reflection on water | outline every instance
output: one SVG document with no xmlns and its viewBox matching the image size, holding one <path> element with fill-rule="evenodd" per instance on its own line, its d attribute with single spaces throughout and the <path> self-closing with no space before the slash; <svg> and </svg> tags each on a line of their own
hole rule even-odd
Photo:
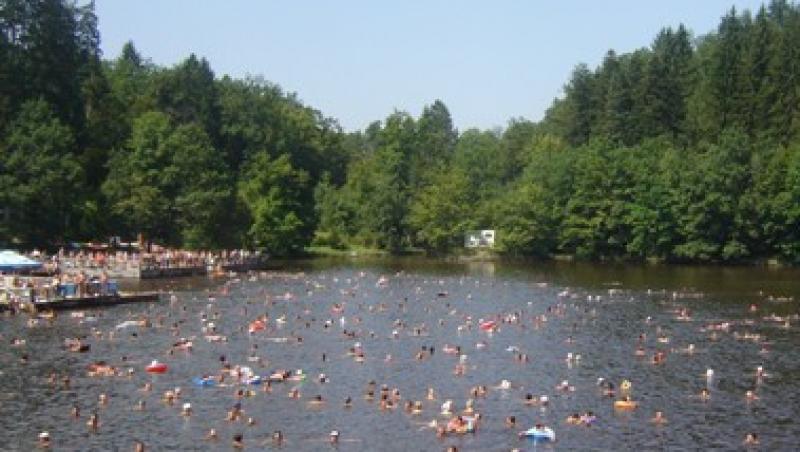
<svg viewBox="0 0 800 452">
<path fill-rule="evenodd" d="M 118 307 L 89 312 L 83 320 L 65 313 L 53 322 L 28 327 L 24 317 L 0 319 L 0 332 L 6 346 L 0 349 L 2 450 L 31 450 L 40 431 L 49 430 L 57 450 L 131 450 L 137 438 L 153 450 L 226 450 L 234 433 L 243 433 L 247 449 L 274 448 L 269 438 L 275 429 L 284 432 L 286 450 L 335 450 L 326 441 L 331 429 L 342 433 L 336 450 L 443 450 L 450 444 L 465 450 L 558 449 L 565 450 L 740 449 L 746 432 L 758 432 L 764 450 L 795 450 L 800 426 L 795 420 L 800 413 L 797 303 L 788 297 L 800 297 L 800 274 L 795 270 L 737 268 L 471 262 L 462 264 L 416 259 L 355 261 L 319 260 L 286 264 L 283 270 L 252 280 L 232 280 L 223 291 L 224 280 L 194 279 L 181 281 L 128 283 L 146 290 L 155 287 L 175 291 L 178 302 Z M 222 354 L 232 364 L 248 365 L 262 375 L 277 369 L 302 369 L 310 377 L 302 383 L 275 383 L 270 394 L 255 386 L 255 395 L 241 400 L 246 416 L 256 420 L 255 426 L 223 421 L 235 401 L 235 387 L 198 387 L 192 378 L 219 372 Z M 483 418 L 476 434 L 439 438 L 425 424 L 440 417 L 440 405 L 450 398 L 456 411 L 464 409 L 471 387 L 489 385 L 489 394 L 474 401 Z M 423 413 L 414 416 L 400 408 L 385 411 L 362 397 L 369 381 L 399 389 L 402 399 L 423 401 Z M 640 403 L 636 410 L 617 410 L 596 384 L 599 377 L 615 383 L 631 380 L 631 397 Z M 537 422 L 553 427 L 559 441 L 553 445 L 535 445 L 515 435 Z M 130 377 L 89 378 L 86 366 L 99 359 L 136 372 Z M 466 323 L 506 315 L 519 318 L 490 334 Z M 65 337 L 87 336 L 92 349 L 86 353 L 70 353 L 61 348 Z M 228 343 L 207 342 L 204 337 L 202 315 L 209 316 Z M 567 415 L 593 411 L 599 420 L 590 427 L 566 425 Z M 464 376 L 452 374 L 459 357 L 444 352 L 445 345 L 460 346 L 466 356 Z M 267 312 L 271 319 L 268 331 L 247 334 L 248 322 Z M 149 375 L 142 370 L 156 357 L 171 366 L 167 374 Z M 123 322 L 145 314 L 157 326 L 115 328 Z M 170 407 L 159 401 L 164 391 L 181 387 L 181 401 Z M 194 351 L 167 353 L 179 338 L 194 339 Z M 548 407 L 525 405 L 527 393 L 550 396 Z M 346 353 L 358 340 L 367 358 L 360 364 Z M 101 423 L 98 433 L 90 433 L 84 423 L 95 410 Z M 658 426 L 649 422 L 656 410 L 663 411 L 668 423 Z M 414 356 L 424 347 L 435 347 L 434 356 L 418 361 Z M 323 407 L 310 407 L 306 402 L 318 394 L 328 401 Z M 202 441 L 209 428 L 219 431 L 219 443 Z M 665 363 L 654 366 L 650 361 L 657 351 L 665 352 Z M 180 416 L 180 405 L 191 402 L 194 416 Z M 565 379 L 575 391 L 560 391 L 555 387 Z M 516 416 L 518 427 L 505 427 L 506 416 Z M 634 356 L 641 334 L 645 357 Z M 435 388 L 437 401 L 425 400 L 428 387 Z M 761 365 L 769 375 L 759 381 L 754 372 Z M 731 325 L 716 332 L 705 327 L 725 322 Z M 710 401 L 697 398 L 703 388 L 709 388 Z M 77 421 L 69 413 L 75 404 L 82 412 Z M 495 388 L 503 379 L 512 382 L 511 389 Z M 343 314 L 332 313 L 335 302 L 344 304 Z M 13 338 L 26 338 L 26 345 L 10 346 Z M 296 386 L 302 400 L 285 396 Z M 105 406 L 97 403 L 101 392 L 111 399 Z M 676 313 L 685 308 L 691 315 L 681 321 Z M 321 384 L 315 377 L 323 372 L 331 381 Z M 746 391 L 753 390 L 759 399 L 746 401 Z M 346 397 L 353 397 L 353 408 L 341 406 Z M 345 337 L 341 330 L 356 331 L 358 338 Z M 152 392 L 139 391 L 147 381 L 153 384 Z M 519 352 L 529 356 L 528 363 L 516 360 Z M 581 355 L 580 360 L 566 361 L 567 354 Z M 66 389 L 61 381 L 65 375 L 72 379 Z M 132 409 L 142 399 L 145 411 Z M 377 284 L 381 275 L 389 277 L 386 284 Z M 247 359 L 259 356 L 264 364 Z M 694 343 L 694 354 L 684 353 Z"/>
</svg>

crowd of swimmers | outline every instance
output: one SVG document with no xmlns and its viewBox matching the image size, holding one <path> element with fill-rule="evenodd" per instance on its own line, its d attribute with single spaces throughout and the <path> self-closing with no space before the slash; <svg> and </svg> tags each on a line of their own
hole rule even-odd
<svg viewBox="0 0 800 452">
<path fill-rule="evenodd" d="M 305 399 L 308 408 L 322 408 L 331 402 L 320 393 L 305 397 L 298 386 L 290 383 L 310 379 L 324 385 L 331 380 L 324 372 L 314 377 L 298 370 L 277 369 L 260 378 L 248 365 L 236 364 L 221 354 L 217 371 L 198 377 L 197 384 L 234 388 L 233 401 L 223 421 L 233 424 L 240 423 L 248 427 L 258 425 L 258 420 L 243 409 L 242 401 L 260 393 L 272 393 L 281 384 L 287 384 L 286 396 L 291 399 Z M 502 380 L 496 385 L 475 385 L 468 390 L 463 408 L 457 408 L 451 399 L 443 400 L 437 417 L 430 421 L 420 423 L 423 429 L 432 429 L 437 437 L 477 434 L 485 420 L 477 405 L 492 391 L 507 391 L 520 388 L 509 380 Z M 429 406 L 439 398 L 434 387 L 427 388 L 424 400 L 405 399 L 398 388 L 372 380 L 364 388 L 363 399 L 383 411 L 400 409 L 414 419 L 431 412 Z M 521 311 L 499 314 L 490 322 L 467 317 L 459 326 L 460 331 L 485 330 L 487 339 L 504 327 L 517 326 L 526 321 L 539 328 L 553 317 L 563 317 L 566 311 L 565 298 L 570 296 L 569 292 L 561 294 L 562 299 L 558 304 L 548 307 L 546 313 L 525 320 Z M 168 328 L 179 339 L 170 343 L 167 354 L 192 353 L 195 338 L 179 337 L 184 331 L 182 323 L 169 320 L 169 314 L 151 317 L 145 316 L 119 324 L 117 330 L 131 326 Z M 599 377 L 597 381 L 598 395 L 613 400 L 613 408 L 619 410 L 636 410 L 640 403 L 633 398 L 633 382 L 622 378 L 618 386 L 610 379 Z M 90 377 L 131 378 L 138 372 L 125 356 L 120 365 L 113 365 L 103 361 L 95 361 L 87 367 L 86 375 Z M 194 407 L 179 386 L 164 391 L 160 398 L 163 405 L 180 407 L 178 414 L 186 418 L 194 416 Z M 254 335 L 271 330 L 273 323 L 284 324 L 292 320 L 285 317 L 273 318 L 266 312 L 243 324 L 238 333 Z M 202 333 L 208 342 L 219 342 L 220 335 L 215 323 L 221 319 L 220 313 L 211 308 L 201 313 Z M 469 371 L 468 359 L 460 345 L 443 344 L 440 351 L 457 357 L 452 373 L 455 379 Z M 564 419 L 564 425 L 590 427 L 598 424 L 598 416 L 591 410 L 573 412 Z M 409 325 L 399 319 L 392 323 L 390 338 L 397 339 L 401 330 L 412 336 L 427 337 L 428 325 Z M 551 403 L 550 395 L 527 392 L 521 396 L 521 405 L 547 408 Z M 743 395 L 748 402 L 758 400 L 757 387 L 768 375 L 760 365 L 754 372 L 755 385 Z M 345 355 L 357 362 L 363 362 L 368 358 L 365 349 L 359 341 L 347 347 Z M 341 317 L 341 337 L 348 339 L 376 337 L 375 333 L 357 332 L 345 327 L 345 317 Z M 71 351 L 89 351 L 87 338 L 66 338 L 65 347 Z M 414 355 L 414 360 L 423 361 L 435 356 L 437 346 L 421 345 Z M 642 332 L 635 340 L 633 355 L 642 358 L 648 356 L 645 346 L 647 334 Z M 85 423 L 90 432 L 99 432 L 102 427 L 98 410 L 92 410 Z M 51 384 L 69 387 L 71 380 L 69 375 L 60 376 L 54 372 L 48 377 Z M 281 446 L 287 440 L 281 430 L 274 430 L 265 442 Z M 565 379 L 551 389 L 557 393 L 576 392 L 575 386 Z M 48 431 L 39 433 L 37 444 L 44 449 L 55 444 Z M 246 446 L 244 432 L 235 432 L 230 441 L 232 447 L 239 449 Z M 249 352 L 248 364 L 264 366 L 255 343 Z M 654 365 L 663 364 L 668 358 L 668 351 L 658 350 L 648 360 Z M 656 426 L 668 424 L 664 411 L 658 409 L 649 421 Z M 325 440 L 333 445 L 343 441 L 359 441 L 353 438 L 341 440 L 339 430 L 332 430 Z M 516 416 L 510 415 L 503 418 L 506 429 L 517 430 L 521 427 Z M 516 346 L 507 348 L 517 361 L 528 362 L 527 355 Z M 704 402 L 711 400 L 711 385 L 705 385 L 695 397 Z M 217 442 L 221 440 L 217 428 L 210 428 L 204 436 L 204 441 Z M 669 338 L 664 330 L 656 326 L 655 335 L 658 344 L 669 344 Z M 676 320 L 691 320 L 691 311 L 681 307 L 675 314 Z M 742 441 L 749 445 L 760 443 L 758 434 L 750 431 Z M 532 431 L 551 431 L 547 425 L 537 424 L 531 429 L 517 432 L 521 437 Z M 570 366 L 581 362 L 581 355 L 570 352 L 564 360 Z M 685 348 L 672 349 L 670 353 L 693 354 L 696 350 L 694 343 Z M 383 301 L 374 306 L 360 307 L 371 312 L 386 310 L 388 305 Z M 102 407 L 111 403 L 107 393 L 100 393 L 96 402 Z M 295 331 L 285 340 L 303 345 L 303 337 Z M 729 326 L 718 324 L 704 325 L 704 331 L 716 332 Z M 170 307 L 186 312 L 176 296 L 171 296 Z M 353 397 L 348 395 L 340 404 L 345 409 L 354 408 Z M 334 303 L 331 313 L 339 315 L 346 309 L 343 303 Z M 293 319 L 308 328 L 313 321 L 298 315 Z M 11 339 L 11 346 L 24 347 L 25 339 L 17 337 Z M 143 398 L 134 404 L 134 410 L 144 411 L 147 405 Z M 113 338 L 116 331 L 98 332 L 96 338 Z M 147 382 L 140 389 L 144 395 L 153 391 L 153 383 Z M 82 418 L 81 410 L 76 404 L 71 410 L 71 417 Z M 137 440 L 133 447 L 137 451 L 145 450 L 145 443 Z M 714 378 L 714 371 L 709 368 L 704 377 L 709 381 Z M 330 329 L 335 322 L 326 319 L 322 327 Z M 349 321 L 358 325 L 362 319 L 356 314 Z M 384 287 L 389 279 L 382 276 L 377 285 Z M 486 347 L 489 342 L 483 338 L 476 348 Z M 330 357 L 322 352 L 321 361 L 326 364 Z M 383 359 L 387 364 L 394 358 L 388 353 Z M 208 307 L 213 306 L 214 296 L 210 295 Z M 409 300 L 397 302 L 402 308 Z M 241 313 L 247 317 L 247 308 L 243 307 Z M 570 335 L 565 342 L 574 343 Z M 287 294 L 283 299 L 293 299 Z"/>
</svg>

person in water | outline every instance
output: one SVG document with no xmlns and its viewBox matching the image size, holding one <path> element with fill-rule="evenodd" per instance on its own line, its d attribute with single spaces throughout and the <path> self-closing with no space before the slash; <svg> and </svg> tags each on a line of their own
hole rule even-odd
<svg viewBox="0 0 800 452">
<path fill-rule="evenodd" d="M 51 440 L 50 436 L 48 432 L 44 431 L 39 434 L 38 439 L 38 447 L 43 448 L 50 448 L 51 444 Z"/>
<path fill-rule="evenodd" d="M 243 434 L 242 433 L 238 433 L 233 436 L 232 447 L 235 449 L 243 449 L 244 447 L 243 438 Z"/>
<path fill-rule="evenodd" d="M 86 424 L 90 431 L 95 432 L 99 429 L 100 424 L 98 415 L 95 411 L 90 417 Z"/>
<path fill-rule="evenodd" d="M 668 421 L 667 420 L 664 416 L 662 411 L 656 411 L 654 416 L 651 420 L 652 423 L 657 424 L 664 424 Z"/>
<path fill-rule="evenodd" d="M 759 444 L 759 439 L 757 434 L 753 432 L 749 432 L 746 436 L 743 442 L 746 445 L 755 445 Z"/>
</svg>

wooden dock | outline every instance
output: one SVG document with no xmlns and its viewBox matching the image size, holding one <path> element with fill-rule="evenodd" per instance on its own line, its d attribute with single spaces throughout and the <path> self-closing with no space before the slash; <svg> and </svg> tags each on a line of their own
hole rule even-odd
<svg viewBox="0 0 800 452">
<path fill-rule="evenodd" d="M 80 309 L 97 308 L 135 303 L 156 302 L 160 301 L 160 294 L 157 292 L 141 292 L 139 293 L 123 293 L 111 295 L 84 296 L 80 297 L 57 298 L 50 300 L 37 300 L 27 305 L 32 304 L 36 311 L 63 310 Z M 0 311 L 9 309 L 9 304 L 0 304 Z"/>
</svg>

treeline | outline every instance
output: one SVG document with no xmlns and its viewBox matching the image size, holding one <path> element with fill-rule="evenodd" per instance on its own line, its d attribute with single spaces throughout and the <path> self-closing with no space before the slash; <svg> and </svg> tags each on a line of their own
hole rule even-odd
<svg viewBox="0 0 800 452">
<path fill-rule="evenodd" d="M 1 0 L 0 5 L 0 177 L 0 242 L 29 244 L 38 246 L 119 235 L 130 239 L 142 232 L 148 240 L 188 248 L 265 247 L 280 255 L 295 252 L 310 242 L 316 225 L 313 190 L 325 172 L 333 183 L 342 183 L 347 161 L 341 130 L 334 121 L 303 105 L 296 97 L 259 78 L 240 80 L 216 77 L 207 61 L 192 55 L 172 68 L 157 67 L 141 56 L 130 42 L 116 60 L 101 60 L 97 22 L 92 2 L 80 6 L 65 0 Z"/>
<path fill-rule="evenodd" d="M 343 133 L 336 123 L 265 80 L 216 78 L 207 61 L 193 55 L 171 69 L 154 66 L 129 43 L 115 60 L 101 60 L 94 8 L 57 0 L 0 0 L 0 202 L 6 221 L 0 221 L 0 242 L 49 243 L 143 233 L 153 241 L 191 248 L 265 247 L 275 254 L 295 254 L 310 244 L 339 248 L 376 247 L 399 253 L 415 247 L 442 254 L 462 248 L 466 230 L 497 229 L 499 252 L 542 257 L 563 254 L 595 259 L 611 258 L 704 261 L 734 261 L 776 257 L 789 262 L 800 262 L 800 6 L 777 0 L 753 13 L 729 11 L 715 32 L 695 39 L 683 26 L 661 30 L 650 47 L 620 55 L 610 50 L 598 68 L 577 65 L 561 99 L 556 99 L 540 123 L 514 118 L 504 130 L 455 130 L 447 106 L 436 100 L 416 118 L 399 111 L 357 133 Z"/>
<path fill-rule="evenodd" d="M 354 137 L 363 156 L 351 164 L 343 187 L 321 186 L 317 196 L 320 222 L 317 238 L 335 243 L 367 243 L 396 250 L 411 245 L 443 253 L 462 245 L 464 231 L 475 228 L 496 228 L 501 252 L 544 257 L 562 253 L 587 258 L 662 259 L 676 261 L 735 261 L 777 257 L 792 262 L 800 260 L 800 7 L 775 0 L 755 13 L 730 11 L 722 19 L 717 32 L 694 39 L 684 27 L 662 29 L 650 46 L 621 56 L 610 50 L 599 67 L 577 66 L 565 88 L 565 97 L 556 100 L 540 124 L 513 120 L 503 132 L 471 130 L 458 134 L 453 130 L 443 105 L 436 103 L 425 110 L 417 122 L 399 112 Z"/>
</svg>

